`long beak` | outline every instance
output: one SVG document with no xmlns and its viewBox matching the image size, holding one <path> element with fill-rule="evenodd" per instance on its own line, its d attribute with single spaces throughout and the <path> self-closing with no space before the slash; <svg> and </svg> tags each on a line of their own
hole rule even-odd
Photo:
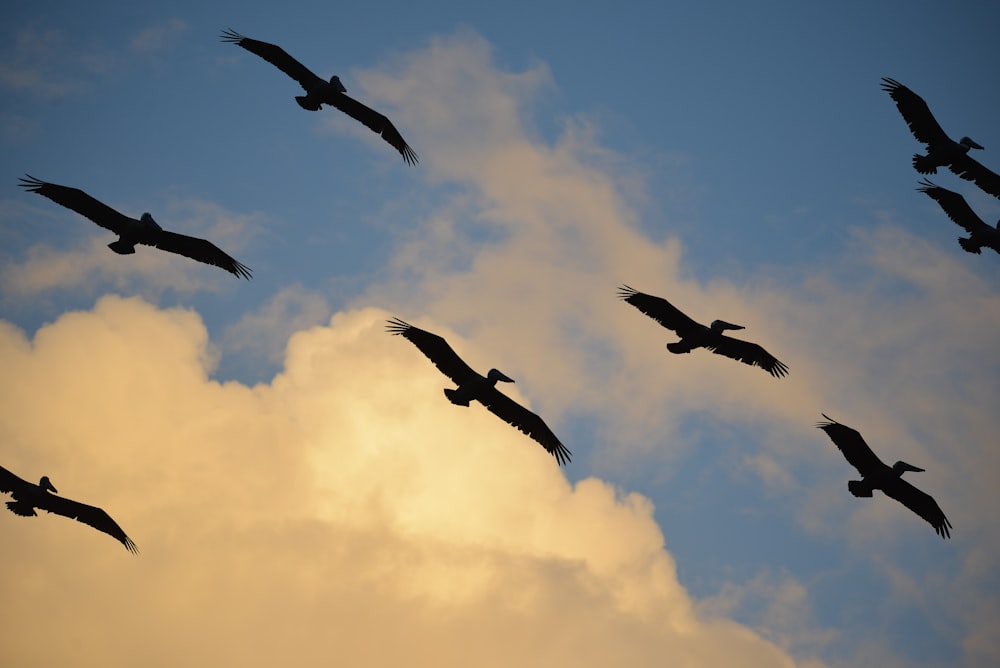
<svg viewBox="0 0 1000 668">
<path fill-rule="evenodd" d="M 732 330 L 738 330 L 745 329 L 745 327 L 740 325 L 729 323 L 725 321 L 719 320 L 715 320 L 710 324 L 710 329 L 717 331 Z"/>
<path fill-rule="evenodd" d="M 40 480 L 40 484 L 39 486 L 43 489 L 48 490 L 54 493 L 58 493 L 58 491 L 50 481 L 46 475 Z"/>
<path fill-rule="evenodd" d="M 491 369 L 488 376 L 492 380 L 505 382 L 514 383 L 515 381 L 496 369 Z"/>
<path fill-rule="evenodd" d="M 970 147 L 970 148 L 983 150 L 985 148 L 980 145 L 969 137 L 963 137 L 960 143 Z"/>
<path fill-rule="evenodd" d="M 918 472 L 924 472 L 924 469 L 902 461 L 901 461 L 896 465 L 901 471 Z"/>
</svg>

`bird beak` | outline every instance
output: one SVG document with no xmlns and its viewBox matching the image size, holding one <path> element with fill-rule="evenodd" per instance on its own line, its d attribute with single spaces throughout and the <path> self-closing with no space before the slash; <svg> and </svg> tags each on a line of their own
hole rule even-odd
<svg viewBox="0 0 1000 668">
<path fill-rule="evenodd" d="M 903 471 L 918 472 L 923 472 L 926 470 L 924 469 L 905 462 L 901 462 L 901 468 Z"/>
<path fill-rule="evenodd" d="M 48 490 L 54 493 L 58 493 L 58 491 L 50 481 L 46 475 L 41 481 L 40 485 L 43 489 Z"/>
<path fill-rule="evenodd" d="M 515 381 L 498 370 L 493 368 L 489 374 L 492 379 L 503 382 L 514 383 Z"/>
<path fill-rule="evenodd" d="M 970 147 L 970 148 L 982 150 L 985 148 L 980 145 L 969 137 L 964 137 L 961 143 L 962 143 Z"/>
</svg>

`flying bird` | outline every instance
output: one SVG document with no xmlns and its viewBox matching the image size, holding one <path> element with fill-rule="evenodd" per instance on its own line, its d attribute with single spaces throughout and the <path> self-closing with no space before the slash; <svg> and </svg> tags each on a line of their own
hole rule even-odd
<svg viewBox="0 0 1000 668">
<path fill-rule="evenodd" d="M 322 104 L 333 106 L 366 126 L 380 136 L 400 153 L 406 163 L 412 165 L 418 162 L 417 154 L 413 151 L 387 117 L 346 95 L 346 89 L 337 75 L 333 75 L 328 82 L 323 80 L 291 56 L 279 46 L 245 37 L 231 30 L 224 30 L 222 36 L 222 41 L 235 44 L 266 60 L 300 84 L 307 94 L 295 97 L 296 102 L 304 109 L 312 111 L 320 110 Z"/>
<path fill-rule="evenodd" d="M 889 93 L 912 133 L 918 141 L 927 145 L 927 155 L 914 154 L 913 166 L 920 174 L 935 174 L 938 166 L 945 166 L 962 178 L 973 182 L 987 193 L 1000 197 L 1000 176 L 986 168 L 968 155 L 970 149 L 984 149 L 967 135 L 956 142 L 944 132 L 932 114 L 924 100 L 910 89 L 891 78 L 882 78 L 882 89 Z"/>
<path fill-rule="evenodd" d="M 119 235 L 119 239 L 107 245 L 115 252 L 122 255 L 135 253 L 135 244 L 141 244 L 151 246 L 221 268 L 240 278 L 251 278 L 251 270 L 225 253 L 209 241 L 164 230 L 156 222 L 149 213 L 143 213 L 138 220 L 125 216 L 79 189 L 45 182 L 26 174 L 19 185 L 29 191 L 37 193 L 88 218 L 97 224 Z"/>
<path fill-rule="evenodd" d="M 36 509 L 45 510 L 50 513 L 58 514 L 88 525 L 117 539 L 132 553 L 138 552 L 134 543 L 114 520 L 102 509 L 58 496 L 57 491 L 47 476 L 42 476 L 37 486 L 23 479 L 0 466 L 0 492 L 10 493 L 15 500 L 6 503 L 9 510 L 17 515 L 25 517 L 37 516 Z"/>
<path fill-rule="evenodd" d="M 454 404 L 468 407 L 472 400 L 478 400 L 491 412 L 539 443 L 563 465 L 570 461 L 571 453 L 561 442 L 537 414 L 533 413 L 497 390 L 495 386 L 498 381 L 515 382 L 497 369 L 491 369 L 485 378 L 474 371 L 457 355 L 444 338 L 432 333 L 415 327 L 397 318 L 388 321 L 387 331 L 396 335 L 401 335 L 412 343 L 459 387 L 455 389 L 444 389 L 445 396 Z"/>
<path fill-rule="evenodd" d="M 1000 253 L 1000 220 L 994 228 L 984 222 L 971 208 L 966 201 L 960 194 L 938 186 L 926 179 L 922 179 L 921 186 L 917 190 L 926 194 L 937 202 L 950 219 L 969 233 L 969 238 L 961 237 L 957 240 L 962 248 L 969 253 L 980 254 L 982 247 L 992 248 L 995 252 Z"/>
<path fill-rule="evenodd" d="M 862 480 L 848 481 L 848 489 L 856 497 L 872 497 L 874 489 L 880 489 L 888 496 L 898 501 L 932 525 L 941 538 L 950 538 L 951 524 L 933 498 L 902 479 L 903 472 L 922 472 L 926 470 L 898 460 L 891 468 L 882 462 L 872 451 L 858 431 L 835 421 L 823 414 L 827 421 L 818 423 L 817 427 L 823 430 L 840 450 L 850 464 L 856 468 L 862 476 Z"/>
<path fill-rule="evenodd" d="M 619 297 L 659 323 L 664 327 L 673 331 L 681 337 L 680 341 L 669 343 L 666 346 L 669 351 L 676 354 L 688 353 L 697 348 L 703 347 L 714 353 L 740 361 L 747 365 L 760 367 L 775 377 L 781 377 L 787 374 L 789 368 L 759 345 L 727 336 L 723 332 L 727 330 L 739 330 L 745 327 L 720 320 L 715 320 L 707 327 L 693 320 L 666 300 L 662 298 L 639 292 L 627 285 L 622 285 L 619 289 Z"/>
</svg>

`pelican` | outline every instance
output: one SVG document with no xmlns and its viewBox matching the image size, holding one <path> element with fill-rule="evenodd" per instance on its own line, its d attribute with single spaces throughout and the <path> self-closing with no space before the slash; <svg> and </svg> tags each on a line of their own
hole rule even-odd
<svg viewBox="0 0 1000 668">
<path fill-rule="evenodd" d="M 541 444 L 561 465 L 570 462 L 571 453 L 558 439 L 541 418 L 497 390 L 495 386 L 498 381 L 513 383 L 512 379 L 496 369 L 491 369 L 485 377 L 475 372 L 456 354 L 444 338 L 432 333 L 415 327 L 398 318 L 394 318 L 388 321 L 387 331 L 396 335 L 401 335 L 410 341 L 446 375 L 458 385 L 457 389 L 444 388 L 444 394 L 453 404 L 469 407 L 471 400 L 478 400 L 491 412 Z"/>
<path fill-rule="evenodd" d="M 926 194 L 938 203 L 950 219 L 969 233 L 969 238 L 961 237 L 957 240 L 962 248 L 969 253 L 980 254 L 982 246 L 991 248 L 1000 254 L 1000 220 L 994 228 L 984 222 L 971 208 L 963 197 L 957 193 L 938 186 L 927 179 L 922 179 L 921 186 L 917 190 Z"/>
<path fill-rule="evenodd" d="M 933 498 L 902 479 L 903 472 L 922 472 L 926 470 L 898 460 L 891 468 L 882 462 L 872 451 L 858 431 L 835 421 L 823 414 L 827 421 L 818 423 L 817 427 L 823 430 L 840 450 L 850 464 L 856 468 L 862 476 L 862 480 L 848 481 L 848 489 L 856 497 L 872 498 L 874 489 L 880 489 L 888 496 L 898 501 L 932 525 L 941 538 L 950 538 L 951 524 Z"/>
<path fill-rule="evenodd" d="M 697 348 L 703 347 L 713 352 L 742 362 L 747 365 L 760 367 L 775 377 L 781 377 L 787 374 L 789 368 L 759 345 L 727 336 L 722 331 L 745 329 L 740 325 L 736 325 L 720 320 L 715 320 L 707 327 L 695 321 L 664 299 L 639 292 L 627 285 L 619 287 L 619 297 L 659 323 L 664 327 L 673 331 L 681 337 L 680 341 L 669 343 L 666 346 L 669 351 L 676 354 L 688 353 Z"/>
<path fill-rule="evenodd" d="M 6 503 L 9 510 L 17 515 L 25 517 L 37 516 L 36 509 L 45 510 L 50 513 L 58 514 L 88 525 L 117 539 L 132 553 L 138 552 L 134 543 L 114 520 L 102 509 L 58 496 L 57 491 L 47 476 L 42 476 L 37 486 L 23 479 L 0 466 L 0 491 L 11 494 L 15 500 Z"/>
<path fill-rule="evenodd" d="M 224 269 L 239 278 L 251 278 L 251 270 L 225 253 L 209 241 L 164 230 L 156 222 L 148 212 L 142 214 L 139 220 L 125 216 L 79 189 L 45 182 L 26 174 L 19 185 L 29 191 L 37 193 L 88 218 L 97 224 L 119 235 L 119 239 L 107 245 L 115 252 L 122 255 L 135 253 L 135 244 L 148 245 Z"/>
<path fill-rule="evenodd" d="M 412 165 L 418 163 L 418 157 L 405 141 L 387 117 L 346 95 L 346 89 L 337 75 L 333 75 L 327 83 L 291 56 L 279 46 L 245 37 L 231 30 L 224 30 L 222 36 L 222 41 L 236 44 L 267 61 L 299 83 L 306 92 L 305 96 L 296 96 L 295 100 L 304 109 L 312 111 L 320 110 L 322 104 L 333 106 L 366 126 L 380 136 L 400 153 L 406 163 Z"/>
<path fill-rule="evenodd" d="M 984 191 L 1000 198 L 1000 176 L 986 168 L 968 155 L 970 149 L 983 150 L 982 146 L 966 136 L 955 142 L 944 132 L 930 111 L 923 99 L 908 88 L 892 78 L 882 78 L 882 89 L 889 93 L 912 133 L 918 141 L 927 145 L 927 155 L 914 154 L 913 166 L 920 174 L 935 174 L 938 166 L 946 166 L 953 172 L 966 180 L 972 181 Z"/>
</svg>

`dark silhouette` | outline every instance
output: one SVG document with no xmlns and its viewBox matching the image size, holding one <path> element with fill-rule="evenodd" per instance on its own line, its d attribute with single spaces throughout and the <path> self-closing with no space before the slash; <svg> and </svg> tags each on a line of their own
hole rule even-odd
<svg viewBox="0 0 1000 668">
<path fill-rule="evenodd" d="M 619 297 L 659 323 L 664 327 L 673 331 L 681 337 L 680 341 L 666 344 L 667 349 L 674 354 L 688 353 L 697 348 L 703 347 L 714 353 L 740 361 L 748 365 L 761 367 L 775 377 L 781 377 L 787 374 L 789 368 L 759 345 L 727 336 L 721 332 L 725 330 L 741 330 L 743 326 L 731 324 L 721 320 L 715 320 L 707 327 L 695 321 L 675 307 L 665 299 L 639 292 L 627 285 L 619 287 Z"/>
<path fill-rule="evenodd" d="M 444 393 L 453 404 L 469 407 L 471 400 L 478 400 L 491 412 L 538 442 L 562 464 L 570 462 L 571 453 L 559 440 L 538 415 L 533 413 L 497 390 L 495 386 L 497 381 L 514 383 L 514 381 L 496 369 L 491 369 L 485 378 L 468 366 L 453 350 L 444 338 L 413 326 L 397 318 L 388 321 L 387 331 L 408 339 L 446 375 L 459 386 L 455 389 L 444 389 Z"/>
<path fill-rule="evenodd" d="M 209 241 L 164 230 L 158 225 L 149 213 L 143 213 L 139 220 L 127 217 L 78 189 L 45 182 L 26 174 L 19 185 L 31 192 L 37 193 L 88 218 L 97 224 L 119 235 L 119 239 L 107 245 L 115 252 L 122 255 L 135 253 L 135 244 L 148 245 L 224 269 L 238 277 L 250 279 L 251 270 L 225 253 Z"/>
<path fill-rule="evenodd" d="M 9 510 L 17 515 L 25 517 L 37 516 L 35 509 L 45 510 L 50 513 L 61 515 L 88 525 L 117 539 L 132 553 L 138 552 L 134 543 L 114 520 L 102 509 L 58 496 L 54 487 L 47 476 L 41 477 L 38 486 L 28 482 L 0 466 L 0 491 L 11 494 L 15 500 L 6 503 Z"/>
<path fill-rule="evenodd" d="M 984 222 L 971 208 L 962 195 L 938 186 L 926 179 L 922 179 L 921 186 L 917 190 L 926 194 L 937 202 L 950 219 L 969 233 L 969 238 L 960 237 L 958 241 L 962 248 L 969 253 L 981 254 L 981 247 L 991 248 L 1000 254 L 1000 220 L 994 228 Z"/>
<path fill-rule="evenodd" d="M 317 112 L 323 103 L 332 106 L 364 124 L 400 152 L 405 162 L 412 165 L 418 162 L 418 156 L 408 145 L 388 118 L 345 94 L 346 90 L 338 76 L 332 76 L 328 82 L 323 80 L 287 53 L 279 46 L 245 37 L 231 30 L 225 30 L 222 36 L 223 41 L 236 44 L 270 63 L 299 83 L 306 92 L 306 96 L 295 96 L 296 101 L 304 109 Z"/>
<path fill-rule="evenodd" d="M 891 78 L 883 78 L 882 89 L 889 93 L 914 136 L 919 141 L 927 145 L 927 155 L 914 154 L 913 166 L 920 174 L 935 174 L 938 166 L 946 166 L 953 172 L 966 180 L 972 181 L 984 191 L 1000 198 L 1000 176 L 986 168 L 968 155 L 970 149 L 983 149 L 983 147 L 967 136 L 961 138 L 959 142 L 952 140 L 942 129 L 930 111 L 923 99 L 908 88 Z"/>
<path fill-rule="evenodd" d="M 840 450 L 850 464 L 862 474 L 862 481 L 848 481 L 848 488 L 855 497 L 872 497 L 874 489 L 880 489 L 888 496 L 898 501 L 932 525 L 941 538 L 949 538 L 951 525 L 934 499 L 902 479 L 902 474 L 907 471 L 920 472 L 925 470 L 899 460 L 890 468 L 875 455 L 857 430 L 836 422 L 824 414 L 827 421 L 818 423 L 817 427 L 823 430 Z"/>
</svg>

